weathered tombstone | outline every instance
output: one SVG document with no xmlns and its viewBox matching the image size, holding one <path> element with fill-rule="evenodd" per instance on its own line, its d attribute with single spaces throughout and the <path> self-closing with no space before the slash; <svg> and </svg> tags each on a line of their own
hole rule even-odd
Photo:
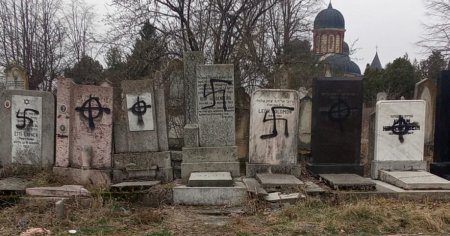
<svg viewBox="0 0 450 236">
<path fill-rule="evenodd" d="M 378 94 L 377 92 L 376 101 L 384 100 L 387 100 L 388 94 L 385 92 L 379 92 Z"/>
<path fill-rule="evenodd" d="M 115 113 L 119 113 L 114 123 L 114 179 L 116 182 L 125 180 L 138 179 L 136 178 L 150 180 L 157 179 L 166 182 L 173 180 L 173 175 L 168 147 L 168 143 L 166 117 L 164 95 L 164 89 L 154 89 L 152 80 L 124 80 L 121 84 L 122 91 L 121 98 L 121 108 Z"/>
<path fill-rule="evenodd" d="M 113 88 L 107 87 L 75 84 L 71 79 L 59 78 L 58 83 L 57 106 L 56 150 L 56 160 L 54 169 L 54 173 L 70 178 L 81 184 L 109 185 L 112 165 L 112 129 L 113 101 Z"/>
<path fill-rule="evenodd" d="M 436 82 L 430 79 L 426 79 L 421 81 L 416 84 L 415 89 L 414 98 L 418 100 L 423 100 L 426 102 L 425 125 L 425 144 L 428 145 L 434 143 L 434 122 L 435 118 L 436 100 L 437 87 Z"/>
<path fill-rule="evenodd" d="M 426 170 L 426 163 L 423 158 L 424 144 L 425 120 L 425 111 L 426 105 L 425 101 L 413 100 L 399 100 L 393 101 L 386 100 L 382 101 L 378 101 L 376 107 L 374 132 L 371 132 L 374 137 L 373 148 L 373 156 L 371 168 L 371 178 L 378 179 L 380 170 L 397 170 L 401 171 L 410 170 Z"/>
<path fill-rule="evenodd" d="M 434 147 L 434 155 L 433 162 L 430 166 L 431 173 L 450 179 L 450 110 L 450 93 L 448 92 L 450 89 L 450 69 L 442 72 L 441 76 L 438 80 L 437 89 L 436 105 L 435 124 Z"/>
<path fill-rule="evenodd" d="M 311 136 L 312 114 L 312 98 L 308 95 L 307 95 L 300 100 L 299 118 L 299 147 L 302 149 L 310 150 L 311 148 Z"/>
<path fill-rule="evenodd" d="M 312 118 L 312 161 L 308 164 L 307 168 L 315 174 L 323 174 L 332 173 L 336 174 L 345 173 L 363 174 L 363 167 L 360 162 L 361 125 L 362 107 L 362 78 L 345 79 L 339 78 L 321 78 L 313 81 Z"/>
<path fill-rule="evenodd" d="M 198 123 L 197 106 L 197 66 L 204 64 L 204 58 L 202 52 L 196 51 L 190 52 L 184 52 L 184 87 L 185 91 L 184 95 L 185 99 L 185 124 L 194 124 Z"/>
<path fill-rule="evenodd" d="M 269 89 L 265 90 L 259 90 L 253 93 L 251 103 L 251 110 L 249 157 L 249 161 L 247 164 L 247 175 L 252 177 L 259 173 L 289 174 L 300 175 L 300 168 L 297 164 L 298 125 L 299 109 L 299 104 L 298 93 L 294 90 Z"/>
<path fill-rule="evenodd" d="M 10 66 L 5 69 L 5 85 L 6 89 L 13 90 L 29 90 L 28 77 L 24 69 L 18 66 L 13 65 L 15 66 Z"/>
<path fill-rule="evenodd" d="M 235 145 L 235 120 L 234 97 L 234 74 L 233 65 L 197 65 L 196 95 L 197 99 L 197 117 L 191 120 L 198 120 L 198 124 L 188 124 L 184 131 L 185 139 L 183 151 L 182 178 L 185 182 L 189 177 L 191 172 L 208 171 L 230 171 L 233 176 L 240 176 L 239 163 L 237 160 L 237 148 Z"/>
<path fill-rule="evenodd" d="M 32 165 L 38 167 L 51 167 L 54 162 L 54 138 L 55 114 L 54 110 L 55 104 L 53 94 L 48 92 L 17 90 L 4 90 L 0 96 L 0 124 L 0 131 L 1 135 L 0 144 L 0 162 L 3 166 L 11 164 L 17 164 Z"/>
<path fill-rule="evenodd" d="M 184 130 L 184 146 L 182 150 L 183 160 L 181 167 L 181 176 L 183 181 L 187 186 L 182 185 L 173 188 L 173 199 L 176 204 L 201 205 L 230 205 L 240 204 L 245 198 L 245 188 L 241 182 L 228 181 L 233 177 L 238 177 L 240 173 L 237 151 L 235 144 L 235 108 L 234 85 L 234 72 L 233 65 L 197 65 L 196 72 L 195 86 L 190 86 L 186 94 L 195 94 L 194 98 L 186 99 L 186 117 L 187 123 Z M 186 65 L 195 64 L 190 57 L 185 57 L 185 68 L 192 72 L 192 67 Z M 191 99 L 197 100 L 195 104 L 191 104 Z M 196 106 L 194 108 L 188 106 Z"/>
</svg>

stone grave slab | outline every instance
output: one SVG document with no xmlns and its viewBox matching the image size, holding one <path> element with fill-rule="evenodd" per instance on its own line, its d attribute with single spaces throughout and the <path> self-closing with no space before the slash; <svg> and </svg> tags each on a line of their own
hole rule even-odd
<svg viewBox="0 0 450 236">
<path fill-rule="evenodd" d="M 247 188 L 247 192 L 251 193 L 256 196 L 264 196 L 268 195 L 267 191 L 263 188 L 259 182 L 254 178 L 243 178 L 243 182 Z"/>
<path fill-rule="evenodd" d="M 0 182 L 0 195 L 19 194 L 25 194 L 25 190 L 31 183 L 30 181 L 14 177 L 10 177 L 10 178 L 1 179 Z"/>
<path fill-rule="evenodd" d="M 199 143 L 201 147 L 210 147 L 231 146 L 235 146 L 235 109 L 234 86 L 234 65 L 199 65 L 197 68 L 197 97 L 199 136 Z"/>
<path fill-rule="evenodd" d="M 450 89 L 450 70 L 442 71 L 441 75 L 438 79 L 437 87 L 436 106 L 435 130 L 434 143 L 434 153 L 433 162 L 430 166 L 430 172 L 437 175 L 445 178 L 450 180 L 450 123 L 448 122 L 450 119 L 450 93 L 448 92 Z"/>
<path fill-rule="evenodd" d="M 306 181 L 305 184 L 305 192 L 309 195 L 315 196 L 316 195 L 320 195 L 326 193 L 326 190 L 321 187 L 317 184 L 311 181 Z"/>
<path fill-rule="evenodd" d="M 277 202 L 290 202 L 294 203 L 300 199 L 302 198 L 306 198 L 306 196 L 302 194 L 298 193 L 294 193 L 286 194 L 279 192 L 272 192 L 274 193 L 270 193 L 266 196 L 264 198 L 266 201 L 274 203 Z"/>
<path fill-rule="evenodd" d="M 279 174 L 256 174 L 256 178 L 261 184 L 265 190 L 269 192 L 280 191 L 297 191 L 305 184 L 300 180 L 293 175 Z"/>
<path fill-rule="evenodd" d="M 194 172 L 190 174 L 189 180 L 187 186 L 192 187 L 229 187 L 233 186 L 233 180 L 231 176 L 230 172 Z"/>
<path fill-rule="evenodd" d="M 427 189 L 446 190 L 450 190 L 450 181 L 425 171 L 390 171 L 380 170 L 380 180 L 394 185 L 401 188 L 408 190 L 420 190 Z"/>
<path fill-rule="evenodd" d="M 0 96 L 0 124 L 0 132 L 2 136 L 0 140 L 0 164 L 4 165 L 15 164 L 32 165 L 38 167 L 51 167 L 54 162 L 54 146 L 55 116 L 54 107 L 55 103 L 53 94 L 48 92 L 21 90 L 4 90 Z"/>
<path fill-rule="evenodd" d="M 74 196 L 83 197 L 88 197 L 92 194 L 81 185 L 64 185 L 60 187 L 41 187 L 27 188 L 26 190 L 26 194 L 31 196 L 50 197 L 76 197 Z"/>
<path fill-rule="evenodd" d="M 376 179 L 380 170 L 412 170 L 423 169 L 426 165 L 424 159 L 424 139 L 425 119 L 426 103 L 422 100 L 401 100 L 393 101 L 385 100 L 383 101 L 378 101 L 376 106 L 374 139 L 373 158 L 371 170 L 371 178 Z"/>
<path fill-rule="evenodd" d="M 361 177 L 361 176 L 354 174 L 321 174 L 320 177 L 324 182 L 332 188 L 336 190 L 363 190 L 368 191 L 375 190 L 376 186 L 376 184 L 369 179 Z"/>
<path fill-rule="evenodd" d="M 312 154 L 312 160 L 307 164 L 307 169 L 315 174 L 340 173 L 353 173 L 363 175 L 363 169 L 360 163 L 361 127 L 362 123 L 362 79 L 358 77 L 353 79 L 335 78 L 324 78 L 313 80 L 312 117 L 312 138 L 311 142 Z"/>
<path fill-rule="evenodd" d="M 180 185 L 173 188 L 173 198 L 174 204 L 185 205 L 195 205 L 216 206 L 220 205 L 225 206 L 236 206 L 244 204 L 247 197 L 247 189 L 245 185 L 241 182 L 235 181 L 234 186 L 230 187 L 189 187 L 184 185 Z"/>
</svg>

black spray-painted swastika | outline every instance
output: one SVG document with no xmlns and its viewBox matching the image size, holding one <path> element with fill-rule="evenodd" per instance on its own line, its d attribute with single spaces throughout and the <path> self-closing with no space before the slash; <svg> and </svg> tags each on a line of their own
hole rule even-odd
<svg viewBox="0 0 450 236">
<path fill-rule="evenodd" d="M 200 108 L 202 109 L 206 109 L 210 108 L 215 107 L 216 103 L 216 93 L 222 92 L 223 98 L 222 96 L 223 110 L 226 111 L 227 111 L 226 101 L 226 97 L 225 97 L 227 89 L 227 85 L 232 85 L 232 83 L 231 81 L 216 79 L 210 79 L 211 92 L 207 93 L 206 92 L 207 84 L 204 84 L 203 89 L 203 97 L 205 98 L 209 96 L 210 95 L 212 95 L 213 103 L 212 105 L 207 106 Z M 225 88 L 223 89 L 215 90 L 215 84 L 217 84 L 220 83 L 225 84 Z"/>
<path fill-rule="evenodd" d="M 277 126 L 277 121 L 284 121 L 285 123 L 285 133 L 284 131 L 285 137 L 288 137 L 289 136 L 288 127 L 288 123 L 287 119 L 283 118 L 277 118 L 276 115 L 276 111 L 279 110 L 287 110 L 294 111 L 294 107 L 276 106 L 270 109 L 273 118 L 271 119 L 267 119 L 267 115 L 269 112 L 269 110 L 266 111 L 263 119 L 263 123 L 267 122 L 268 121 L 273 121 L 273 126 L 272 133 L 263 135 L 260 136 L 261 139 L 268 139 L 272 138 L 277 137 L 278 133 Z"/>
<path fill-rule="evenodd" d="M 20 115 L 20 108 L 16 113 L 16 118 L 21 119 L 22 119 L 22 124 L 19 125 L 18 123 L 16 126 L 16 128 L 21 129 L 27 128 L 31 128 L 33 125 L 33 119 L 27 116 L 27 112 L 31 112 L 35 114 L 35 115 L 39 115 L 39 111 L 33 109 L 27 108 L 28 109 L 24 109 L 23 114 L 24 115 Z"/>
</svg>

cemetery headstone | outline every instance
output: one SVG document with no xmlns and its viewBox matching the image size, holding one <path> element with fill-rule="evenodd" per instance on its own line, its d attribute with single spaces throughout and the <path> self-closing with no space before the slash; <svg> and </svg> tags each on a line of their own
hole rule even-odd
<svg viewBox="0 0 450 236">
<path fill-rule="evenodd" d="M 298 140 L 299 102 L 298 94 L 295 90 L 267 89 L 255 91 L 252 95 L 250 117 L 251 115 L 250 130 L 249 161 L 247 164 L 247 176 L 254 176 L 258 173 L 266 173 L 295 174 L 299 175 L 299 168 L 297 165 Z"/>
<path fill-rule="evenodd" d="M 167 182 L 172 180 L 172 170 L 168 145 L 164 90 L 158 88 L 154 89 L 152 80 L 124 80 L 121 84 L 122 92 L 120 101 L 115 101 L 122 105 L 116 113 L 119 113 L 114 123 L 114 181 L 121 181 L 125 179 L 141 178 L 162 180 Z"/>
<path fill-rule="evenodd" d="M 193 51 L 191 52 L 184 52 L 184 86 L 185 92 L 184 94 L 186 107 L 185 108 L 185 118 L 186 124 L 193 124 L 198 123 L 197 106 L 197 66 L 204 64 L 204 58 L 202 52 L 198 51 Z"/>
<path fill-rule="evenodd" d="M 312 98 L 308 95 L 307 95 L 300 100 L 299 118 L 299 147 L 302 149 L 310 150 L 311 148 L 311 136 L 312 114 Z"/>
<path fill-rule="evenodd" d="M 415 89 L 414 98 L 418 100 L 423 100 L 426 102 L 425 125 L 425 144 L 432 144 L 434 141 L 434 125 L 435 117 L 436 103 L 436 99 L 437 87 L 436 82 L 430 79 L 426 79 L 421 81 L 416 84 Z"/>
<path fill-rule="evenodd" d="M 11 90 L 28 90 L 29 88 L 28 77 L 24 69 L 18 66 L 10 66 L 5 69 L 5 85 L 6 89 Z"/>
<path fill-rule="evenodd" d="M 81 85 L 75 84 L 71 79 L 59 78 L 58 83 L 57 107 L 56 152 L 56 160 L 54 170 L 56 174 L 66 176 L 82 184 L 87 183 L 92 183 L 98 185 L 110 184 L 110 176 L 112 165 L 112 141 L 113 89 L 110 87 L 106 87 L 90 85 Z"/>
<path fill-rule="evenodd" d="M 3 165 L 15 164 L 32 165 L 38 167 L 51 167 L 54 162 L 54 137 L 55 115 L 54 108 L 55 104 L 53 94 L 48 92 L 21 90 L 4 90 L 0 96 L 0 124 L 1 122 L 0 131 L 1 135 L 0 144 L 0 163 Z"/>
<path fill-rule="evenodd" d="M 388 94 L 385 92 L 381 92 L 377 93 L 377 96 L 376 101 L 385 100 L 387 100 Z"/>
<path fill-rule="evenodd" d="M 438 78 L 437 90 L 436 103 L 435 126 L 434 145 L 434 155 L 433 162 L 430 166 L 430 172 L 437 175 L 445 178 L 450 179 L 450 123 L 448 122 L 450 119 L 450 93 L 448 92 L 450 88 L 450 70 L 442 71 L 440 78 Z"/>
<path fill-rule="evenodd" d="M 426 105 L 425 101 L 419 100 L 400 100 L 392 101 L 386 100 L 377 102 L 375 116 L 374 139 L 373 157 L 371 171 L 371 177 L 377 180 L 380 170 L 395 170 L 399 171 L 414 170 L 426 170 L 426 163 L 424 160 L 424 144 L 425 122 L 425 113 Z"/>
<path fill-rule="evenodd" d="M 362 78 L 345 79 L 341 78 L 321 78 L 313 81 L 312 118 L 312 159 L 307 168 L 315 174 L 325 174 L 330 173 L 335 174 L 348 173 L 363 174 L 363 167 L 360 162 L 361 125 L 362 109 Z"/>
</svg>

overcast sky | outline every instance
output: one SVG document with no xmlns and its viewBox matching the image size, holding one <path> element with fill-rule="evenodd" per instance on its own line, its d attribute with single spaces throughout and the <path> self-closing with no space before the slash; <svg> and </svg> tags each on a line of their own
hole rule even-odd
<svg viewBox="0 0 450 236">
<path fill-rule="evenodd" d="M 367 63 L 371 62 L 375 54 L 377 45 L 380 59 L 383 66 L 397 58 L 403 56 L 406 52 L 412 60 L 415 58 L 419 60 L 426 57 L 415 44 L 420 38 L 423 32 L 422 23 L 426 21 L 425 8 L 422 0 L 332 0 L 333 7 L 338 10 L 344 15 L 346 23 L 346 34 L 345 38 L 349 45 L 357 39 L 356 48 L 360 49 L 352 56 L 363 72 Z M 85 0 L 90 4 L 95 5 L 96 11 L 100 14 L 106 13 L 108 0 Z M 330 1 L 324 0 L 324 9 Z"/>
</svg>

